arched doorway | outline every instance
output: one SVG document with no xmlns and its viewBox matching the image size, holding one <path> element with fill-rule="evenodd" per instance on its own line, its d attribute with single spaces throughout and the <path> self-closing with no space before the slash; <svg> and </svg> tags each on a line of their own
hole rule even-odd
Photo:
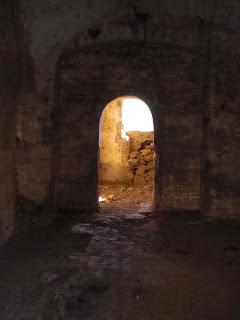
<svg viewBox="0 0 240 320">
<path fill-rule="evenodd" d="M 199 210 L 200 196 L 200 162 L 202 119 L 201 91 L 198 91 L 198 84 L 192 81 L 191 74 L 186 72 L 186 67 L 191 59 L 188 55 L 179 54 L 178 50 L 171 50 L 146 42 L 144 46 L 138 41 L 117 41 L 112 43 L 104 43 L 78 48 L 73 51 L 65 51 L 59 59 L 58 68 L 56 72 L 56 111 L 53 170 L 54 174 L 54 190 L 56 207 L 65 210 L 86 210 L 95 212 L 98 208 L 98 160 L 99 138 L 99 120 L 104 107 L 116 97 L 121 97 L 125 93 L 143 98 L 150 107 L 154 121 L 155 168 L 154 205 L 154 211 L 174 211 Z M 140 71 L 139 66 L 145 66 L 144 72 Z M 184 88 L 181 84 L 183 80 L 187 84 Z M 181 82 L 179 85 L 179 74 L 181 74 Z"/>
<path fill-rule="evenodd" d="M 99 203 L 100 209 L 104 212 L 119 212 L 123 211 L 134 212 L 142 212 L 151 211 L 153 199 L 154 177 L 154 131 L 152 114 L 145 102 L 136 97 L 130 96 L 123 96 L 115 99 L 108 103 L 104 109 L 101 116 L 99 126 L 99 163 L 98 167 L 99 179 L 99 185 L 98 189 L 99 195 Z"/>
</svg>

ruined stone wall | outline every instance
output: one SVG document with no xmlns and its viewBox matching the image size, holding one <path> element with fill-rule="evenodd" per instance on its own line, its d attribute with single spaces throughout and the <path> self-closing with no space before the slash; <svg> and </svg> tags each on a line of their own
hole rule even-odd
<svg viewBox="0 0 240 320">
<path fill-rule="evenodd" d="M 129 150 L 128 161 L 130 169 L 132 173 L 132 181 L 134 185 L 151 185 L 153 186 L 155 170 L 154 141 L 154 136 L 153 132 L 143 132 L 134 131 L 130 132 L 126 132 L 130 139 L 129 142 Z"/>
</svg>

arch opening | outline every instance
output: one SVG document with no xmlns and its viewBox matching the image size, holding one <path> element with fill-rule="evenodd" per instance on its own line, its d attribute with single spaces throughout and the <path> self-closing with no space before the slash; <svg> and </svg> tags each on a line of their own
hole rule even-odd
<svg viewBox="0 0 240 320">
<path fill-rule="evenodd" d="M 99 177 L 98 196 L 99 208 L 104 212 L 115 212 L 119 213 L 123 211 L 131 213 L 134 212 L 147 212 L 152 210 L 154 183 L 155 168 L 154 161 L 155 156 L 154 147 L 154 130 L 152 114 L 149 108 L 144 101 L 136 97 L 130 96 L 124 96 L 113 100 L 105 106 L 100 119 L 99 128 L 99 154 L 98 173 Z"/>
</svg>

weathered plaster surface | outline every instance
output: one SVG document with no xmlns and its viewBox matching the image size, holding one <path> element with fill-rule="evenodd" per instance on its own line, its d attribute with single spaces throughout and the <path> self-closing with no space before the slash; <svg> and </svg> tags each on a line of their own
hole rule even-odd
<svg viewBox="0 0 240 320">
<path fill-rule="evenodd" d="M 120 98 L 114 100 L 107 105 L 103 111 L 100 119 L 99 132 L 99 165 L 98 163 L 99 171 L 99 184 L 105 184 L 109 183 L 112 184 L 116 184 L 120 183 L 127 184 L 131 183 L 132 175 L 128 163 L 129 144 L 122 136 L 122 99 Z"/>
</svg>

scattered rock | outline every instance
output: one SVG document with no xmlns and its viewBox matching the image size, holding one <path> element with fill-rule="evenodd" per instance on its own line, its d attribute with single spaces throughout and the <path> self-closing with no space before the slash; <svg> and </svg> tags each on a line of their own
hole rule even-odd
<svg viewBox="0 0 240 320">
<path fill-rule="evenodd" d="M 152 155 L 152 150 L 147 148 L 139 151 L 140 153 L 143 157 L 147 156 Z"/>
<path fill-rule="evenodd" d="M 94 231 L 90 225 L 91 224 L 86 223 L 82 223 L 80 224 L 76 224 L 71 228 L 71 232 L 74 233 L 85 233 L 92 234 Z"/>
<path fill-rule="evenodd" d="M 121 222 L 122 220 L 122 218 L 120 216 L 112 214 L 98 214 L 93 217 L 93 222 L 98 225 L 103 226 L 110 226 L 114 223 L 117 222 Z"/>
<path fill-rule="evenodd" d="M 124 216 L 122 217 L 126 220 L 141 220 L 146 219 L 146 216 L 142 214 L 137 213 L 133 214 L 135 213 L 131 214 L 122 215 Z"/>
<path fill-rule="evenodd" d="M 131 144 L 134 149 L 129 155 L 128 163 L 129 163 L 130 170 L 132 171 L 133 175 L 133 179 L 134 185 L 144 185 L 152 183 L 154 175 L 154 145 L 152 140 L 147 140 L 143 141 L 140 145 L 140 148 L 138 143 L 133 143 L 132 144 L 131 139 L 136 139 L 136 137 L 132 136 L 130 135 L 134 133 L 129 133 L 130 141 L 130 146 Z M 136 132 L 135 135 L 136 136 Z"/>
<path fill-rule="evenodd" d="M 105 217 L 104 215 L 101 217 L 95 218 L 93 222 L 98 225 L 101 226 L 111 226 L 113 224 L 113 220 L 108 218 L 109 217 Z"/>
</svg>

